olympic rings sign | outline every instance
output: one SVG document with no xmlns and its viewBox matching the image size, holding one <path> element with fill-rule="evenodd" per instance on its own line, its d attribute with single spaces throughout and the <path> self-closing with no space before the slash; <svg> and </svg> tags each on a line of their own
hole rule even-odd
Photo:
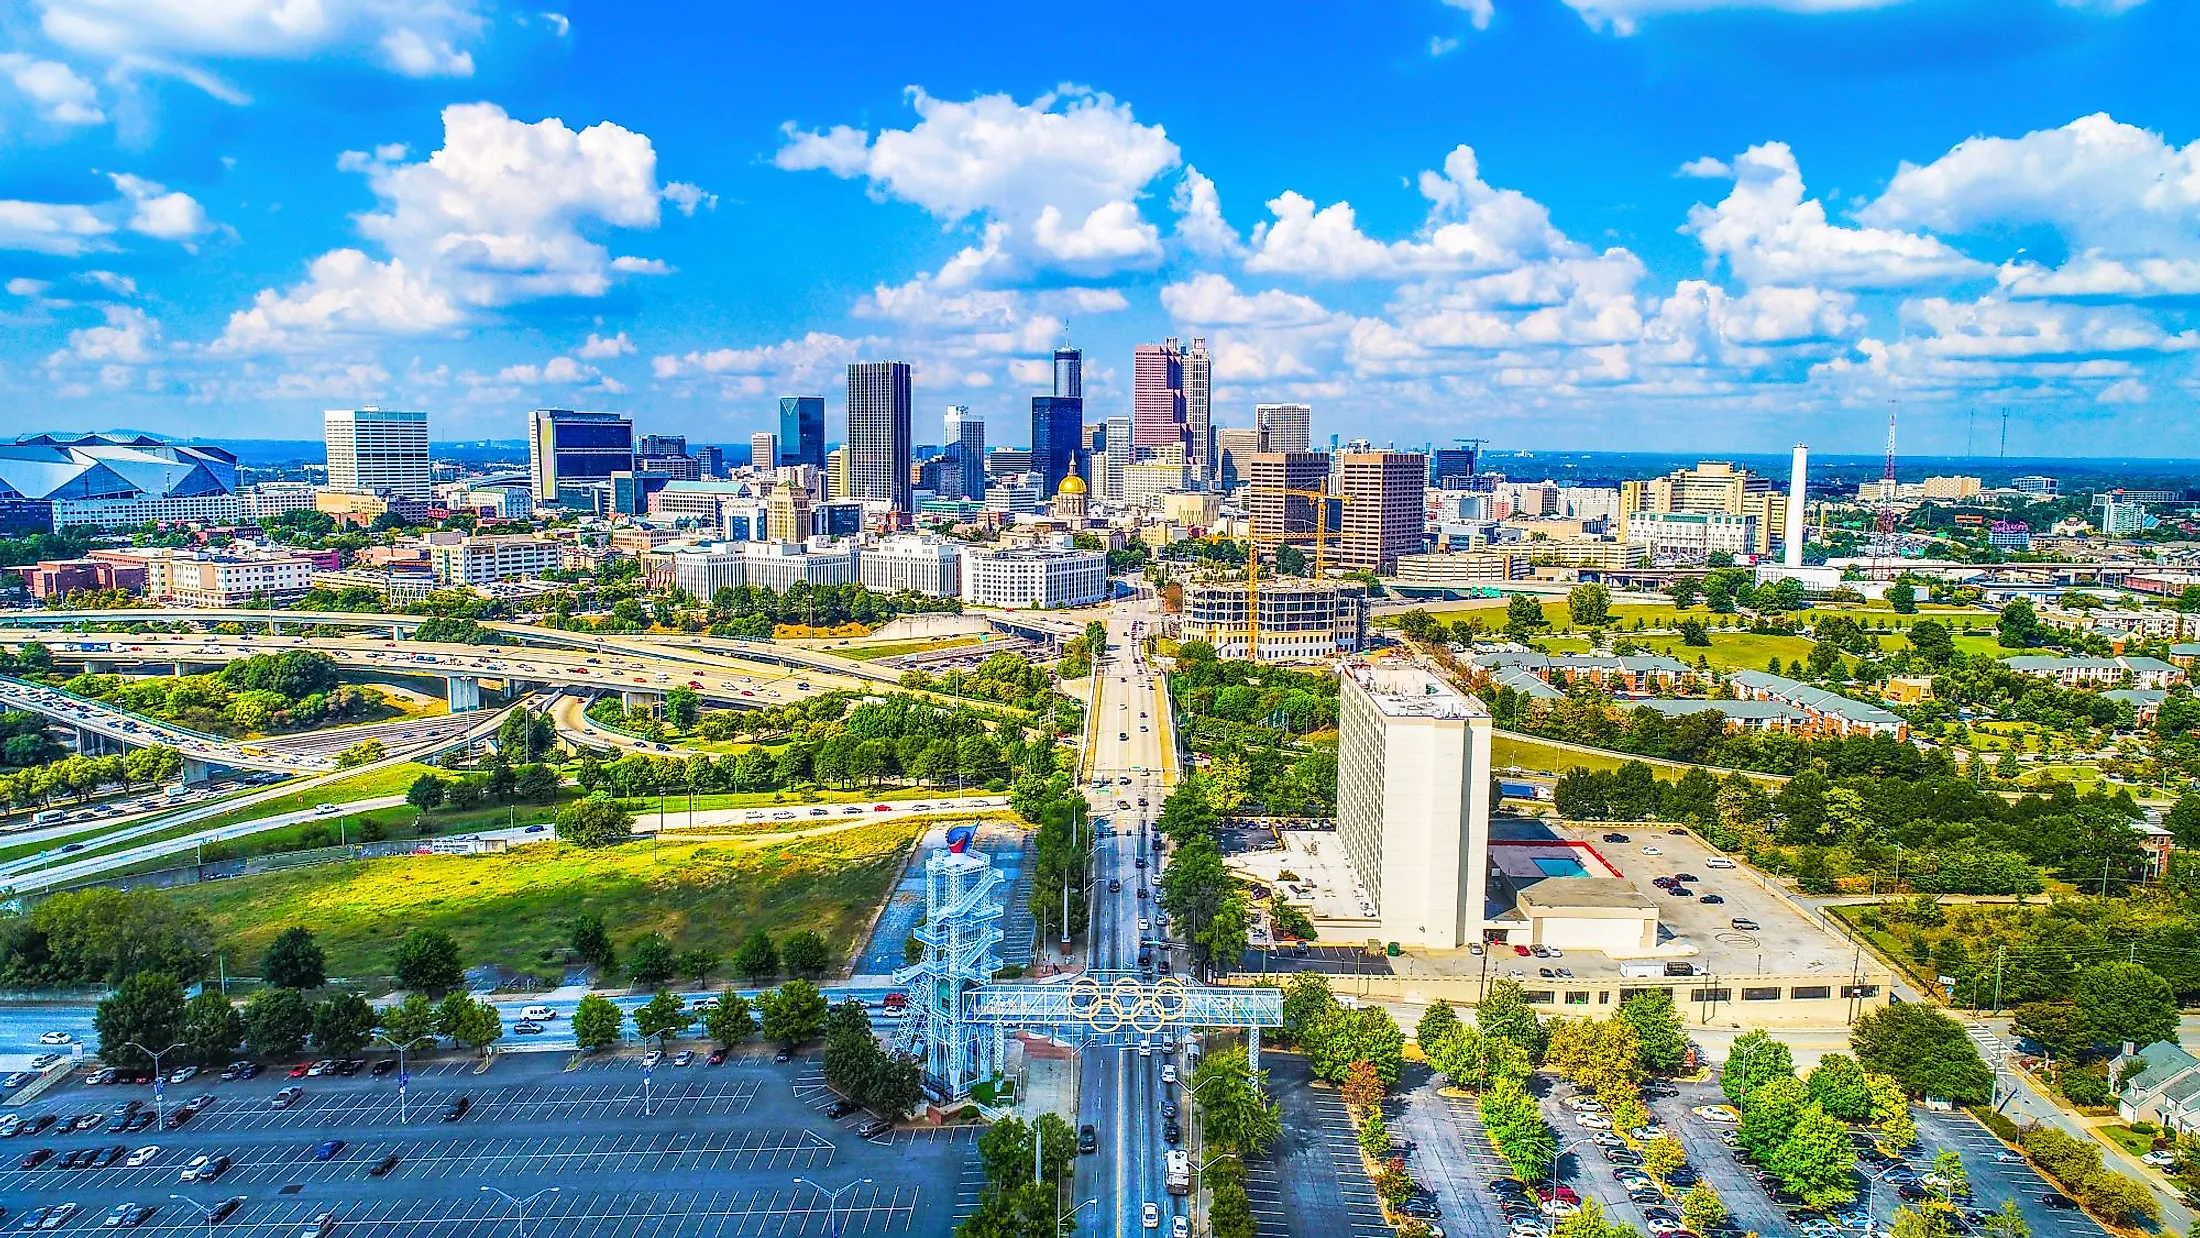
<svg viewBox="0 0 2200 1238">
<path fill-rule="evenodd" d="M 1189 1004 L 1183 984 L 1171 977 L 1149 986 L 1129 977 L 1118 978 L 1105 987 L 1088 975 L 1072 982 L 1067 993 L 1068 1013 L 1099 1034 L 1111 1033 L 1127 1025 L 1140 1033 L 1154 1034 L 1167 1024 L 1181 1021 Z"/>
</svg>

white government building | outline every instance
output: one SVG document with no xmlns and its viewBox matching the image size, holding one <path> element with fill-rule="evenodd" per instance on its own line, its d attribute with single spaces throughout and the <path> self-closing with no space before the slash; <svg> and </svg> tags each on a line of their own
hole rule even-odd
<svg viewBox="0 0 2200 1238">
<path fill-rule="evenodd" d="M 1106 599 L 1108 587 L 1106 552 L 1077 549 L 1068 545 L 1068 538 L 1059 538 L 1054 545 L 1000 549 L 965 547 L 962 552 L 962 599 L 966 604 L 1015 609 L 1069 607 L 1095 604 Z"/>
</svg>

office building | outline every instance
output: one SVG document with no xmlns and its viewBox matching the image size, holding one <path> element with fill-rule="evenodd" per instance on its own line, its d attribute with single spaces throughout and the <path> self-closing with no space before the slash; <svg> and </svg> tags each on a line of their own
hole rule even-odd
<svg viewBox="0 0 2200 1238">
<path fill-rule="evenodd" d="M 475 586 L 506 580 L 539 578 L 546 572 L 562 568 L 564 543 L 525 534 L 473 536 L 453 534 L 430 534 L 427 540 L 430 560 L 437 583 L 449 586 Z"/>
<path fill-rule="evenodd" d="M 1133 443 L 1133 423 L 1131 417 L 1109 417 L 1104 424 L 1104 438 L 1106 445 L 1104 459 L 1094 465 L 1094 481 L 1101 498 L 1111 502 L 1123 502 L 1125 497 L 1125 469 L 1136 460 L 1136 449 Z"/>
<path fill-rule="evenodd" d="M 1628 525 L 1637 513 L 1716 513 L 1755 517 L 1754 541 L 1747 553 L 1760 556 L 1770 553 L 1772 531 L 1786 525 L 1787 497 L 1771 488 L 1769 480 L 1727 462 L 1705 461 L 1690 469 L 1681 469 L 1654 479 L 1625 481 L 1621 487 L 1620 509 L 1623 538 Z"/>
<path fill-rule="evenodd" d="M 779 399 L 780 421 L 777 439 L 780 456 L 776 464 L 783 466 L 805 464 L 823 468 L 826 462 L 825 429 L 825 402 L 823 396 L 792 396 Z"/>
<path fill-rule="evenodd" d="M 1034 396 L 1032 402 L 1031 454 L 1033 470 L 1040 473 L 1040 484 L 1045 493 L 1052 494 L 1065 477 L 1083 474 L 1081 454 L 1084 438 L 1082 399 L 1078 397 Z"/>
<path fill-rule="evenodd" d="M 467 487 L 451 489 L 443 499 L 447 509 L 454 512 L 469 511 L 479 515 L 500 519 L 525 520 L 531 515 L 533 505 L 532 496 L 525 488 L 516 486 Z"/>
<path fill-rule="evenodd" d="M 785 542 L 803 542 L 812 535 L 810 493 L 802 482 L 800 468 L 787 468 L 778 471 L 778 479 L 766 501 L 766 540 Z"/>
<path fill-rule="evenodd" d="M 1322 453 L 1302 452 L 1256 452 L 1250 457 L 1247 477 L 1249 524 L 1253 535 L 1264 548 L 1282 542 L 1312 547 L 1317 531 L 1316 495 L 1325 491 L 1329 473 L 1329 457 Z"/>
<path fill-rule="evenodd" d="M 796 582 L 814 586 L 852 583 L 856 578 L 857 550 L 853 544 L 829 546 L 770 541 L 709 543 L 675 551 L 672 556 L 672 584 L 696 597 L 710 598 L 721 588 L 739 588 L 745 585 L 783 593 Z"/>
<path fill-rule="evenodd" d="M 265 521 L 292 511 L 315 511 L 315 486 L 302 482 L 262 482 L 243 491 L 238 495 L 242 517 L 248 520 Z"/>
<path fill-rule="evenodd" d="M 2092 503 L 2092 518 L 2104 536 L 2124 536 L 2138 533 L 2146 527 L 2147 513 L 2143 504 L 2129 500 L 2120 492 L 2095 494 Z"/>
<path fill-rule="evenodd" d="M 845 444 L 828 453 L 824 476 L 826 497 L 830 500 L 850 499 L 848 469 L 848 449 Z"/>
<path fill-rule="evenodd" d="M 914 592 L 937 597 L 955 597 L 961 593 L 961 544 L 932 536 L 900 535 L 861 549 L 858 556 L 859 582 L 876 593 Z"/>
<path fill-rule="evenodd" d="M 1216 427 L 1211 430 L 1214 447 L 1214 455 L 1209 478 L 1217 488 L 1226 491 L 1233 490 L 1247 479 L 1250 457 L 1260 450 L 1258 428 L 1230 428 Z"/>
<path fill-rule="evenodd" d="M 776 463 L 781 459 L 778 449 L 778 436 L 771 432 L 757 432 L 750 436 L 751 466 L 760 471 L 770 471 L 780 466 Z"/>
<path fill-rule="evenodd" d="M 1373 664 L 1348 662 L 1340 666 L 1337 839 L 1379 917 L 1381 940 L 1430 949 L 1457 949 L 1479 941 L 1484 922 L 1489 843 L 1492 719 L 1481 703 L 1420 666 L 1392 661 Z"/>
<path fill-rule="evenodd" d="M 1430 453 L 1428 483 L 1431 488 L 1442 490 L 1466 490 L 1477 471 L 1477 449 L 1471 445 L 1447 448 L 1436 448 Z"/>
<path fill-rule="evenodd" d="M 325 411 L 323 418 L 329 488 L 360 491 L 385 491 L 405 498 L 428 501 L 433 493 L 426 412 L 368 408 Z"/>
<path fill-rule="evenodd" d="M 675 479 L 660 472 L 622 470 L 612 474 L 606 485 L 596 489 L 596 496 L 601 497 L 603 491 L 608 489 L 608 511 L 599 510 L 601 514 L 636 516 L 647 514 L 651 509 L 653 497 Z M 574 487 L 568 485 L 566 490 L 570 500 Z"/>
<path fill-rule="evenodd" d="M 636 446 L 636 455 L 644 457 L 661 457 L 684 456 L 689 455 L 687 441 L 684 435 L 646 434 L 639 437 Z"/>
<path fill-rule="evenodd" d="M 1159 345 L 1138 345 L 1134 353 L 1133 431 L 1134 445 L 1141 448 L 1180 445 L 1185 441 L 1186 410 L 1183 371 L 1183 356 L 1177 339 L 1172 336 Z M 1111 439 L 1110 452 L 1116 450 Z"/>
<path fill-rule="evenodd" d="M 848 370 L 847 496 L 898 513 L 913 512 L 910 476 L 912 390 L 910 365 L 904 361 L 852 363 Z"/>
<path fill-rule="evenodd" d="M 1645 548 L 1651 562 L 1660 565 L 1699 565 L 1707 563 L 1711 554 L 1722 553 L 1737 557 L 1750 554 L 1759 541 L 1756 517 L 1715 512 L 1637 513 L 1627 522 L 1627 542 Z"/>
<path fill-rule="evenodd" d="M 1423 552 L 1425 527 L 1426 458 L 1415 452 L 1378 451 L 1340 454 L 1334 458 L 1338 493 L 1343 500 L 1342 535 L 1329 561 L 1347 570 L 1369 570 L 1385 575 L 1394 572 L 1398 556 Z"/>
<path fill-rule="evenodd" d="M 1053 352 L 1053 381 L 1051 394 L 1057 397 L 1082 399 L 1082 355 L 1079 349 L 1065 345 Z"/>
<path fill-rule="evenodd" d="M 701 462 L 696 458 L 684 455 L 652 456 L 636 454 L 635 471 L 661 475 L 674 480 L 700 480 L 703 472 Z"/>
<path fill-rule="evenodd" d="M 1149 506 L 1158 502 L 1164 495 L 1191 490 L 1194 473 L 1192 466 L 1179 459 L 1136 462 L 1122 470 L 1123 482 L 1122 502 Z"/>
<path fill-rule="evenodd" d="M 986 429 L 983 416 L 972 412 L 966 405 L 949 406 L 943 420 L 944 453 L 953 467 L 955 485 L 941 492 L 940 497 L 982 501 L 985 495 L 986 479 L 985 461 Z"/>
<path fill-rule="evenodd" d="M 1983 480 L 1977 476 L 1953 475 L 1927 477 L 1919 484 L 1918 495 L 1924 500 L 1961 502 L 1980 498 L 1983 491 Z"/>
<path fill-rule="evenodd" d="M 2009 486 L 2017 492 L 2051 498 L 2059 496 L 2059 478 L 2042 475 L 2026 475 L 2013 478 Z"/>
<path fill-rule="evenodd" d="M 1030 450 L 1005 447 L 992 447 L 987 454 L 986 471 L 991 479 L 999 479 L 1028 472 L 1033 468 L 1033 454 Z"/>
<path fill-rule="evenodd" d="M 1474 588 L 1528 578 L 1533 570 L 1531 556 L 1526 553 L 1493 549 L 1423 554 L 1400 555 L 1393 574 L 1398 588 L 1447 589 Z"/>
<path fill-rule="evenodd" d="M 1360 651 L 1366 645 L 1368 609 L 1364 585 L 1340 582 L 1300 582 L 1278 579 L 1262 581 L 1259 590 L 1259 645 L 1254 660 L 1275 662 L 1320 661 Z M 1222 658 L 1242 659 L 1248 657 L 1247 587 L 1243 581 L 1187 582 L 1183 587 L 1180 639 L 1207 641 Z"/>
<path fill-rule="evenodd" d="M 1014 609 L 1051 608 L 1092 605 L 1107 598 L 1107 562 L 1105 552 L 1074 549 L 1063 536 L 1057 545 L 995 549 L 971 546 L 962 548 L 962 600 L 968 604 Z"/>
<path fill-rule="evenodd" d="M 1261 450 L 1269 452 L 1305 452 L 1311 450 L 1311 411 L 1309 405 L 1290 403 L 1274 403 L 1255 405 L 1255 427 L 1260 433 Z"/>
<path fill-rule="evenodd" d="M 571 499 L 583 505 L 592 505 L 593 497 L 586 492 L 598 484 L 607 483 L 613 474 L 635 470 L 635 438 L 631 419 L 620 414 L 537 408 L 529 413 L 530 476 L 537 506 L 556 506 Z"/>
<path fill-rule="evenodd" d="M 864 522 L 863 504 L 849 500 L 832 500 L 812 505 L 811 526 L 812 535 L 836 539 L 855 536 L 863 532 Z"/>
<path fill-rule="evenodd" d="M 726 475 L 723 451 L 719 446 L 698 446 L 694 451 L 694 458 L 697 464 L 697 480 L 722 478 Z"/>
<path fill-rule="evenodd" d="M 1184 353 L 1182 362 L 1186 429 L 1188 456 L 1197 477 L 1203 482 L 1212 478 L 1214 450 L 1211 398 L 1212 390 L 1212 359 L 1203 337 L 1194 337 Z"/>
<path fill-rule="evenodd" d="M 85 558 L 114 565 L 117 569 L 142 571 L 142 587 L 149 599 L 187 606 L 215 608 L 267 607 L 270 603 L 297 599 L 310 588 L 313 573 L 339 565 L 335 552 L 219 550 L 148 547 L 92 551 Z"/>
<path fill-rule="evenodd" d="M 1783 529 L 1783 565 L 1791 570 L 1804 567 L 1803 558 L 1806 537 L 1807 481 L 1809 469 L 1807 444 L 1798 443 L 1794 446 L 1791 458 L 1791 475 Z"/>
<path fill-rule="evenodd" d="M 240 518 L 236 458 L 218 447 L 173 445 L 146 435 L 94 434 L 37 434 L 0 445 L 0 526 L 43 532 L 78 526 L 132 526 L 153 521 L 180 521 L 210 524 L 233 524 Z"/>
</svg>

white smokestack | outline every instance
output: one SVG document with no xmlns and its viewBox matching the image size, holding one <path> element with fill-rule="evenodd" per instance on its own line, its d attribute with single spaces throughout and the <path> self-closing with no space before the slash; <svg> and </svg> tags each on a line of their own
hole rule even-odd
<svg viewBox="0 0 2200 1238">
<path fill-rule="evenodd" d="M 1787 568 L 1802 568 L 1805 537 L 1806 501 L 1808 465 L 1808 449 L 1806 444 L 1798 443 L 1793 450 L 1790 485 L 1787 502 L 1784 535 L 1784 563 Z"/>
</svg>

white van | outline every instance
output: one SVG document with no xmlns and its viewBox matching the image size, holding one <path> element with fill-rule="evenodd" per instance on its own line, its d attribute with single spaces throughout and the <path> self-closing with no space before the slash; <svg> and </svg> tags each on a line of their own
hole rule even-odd
<svg viewBox="0 0 2200 1238">
<path fill-rule="evenodd" d="M 552 1007 L 537 1004 L 525 1007 L 521 1012 L 521 1019 L 529 1021 L 549 1021 L 555 1019 L 556 1013 Z"/>
<path fill-rule="evenodd" d="M 330 803 L 317 804 L 314 810 L 315 814 L 320 815 L 326 815 L 336 813 L 338 809 L 337 805 Z"/>
<path fill-rule="evenodd" d="M 1736 867 L 1735 862 L 1727 857 L 1714 855 L 1707 858 L 1705 862 L 1707 867 L 1715 869 L 1732 869 Z"/>
</svg>

